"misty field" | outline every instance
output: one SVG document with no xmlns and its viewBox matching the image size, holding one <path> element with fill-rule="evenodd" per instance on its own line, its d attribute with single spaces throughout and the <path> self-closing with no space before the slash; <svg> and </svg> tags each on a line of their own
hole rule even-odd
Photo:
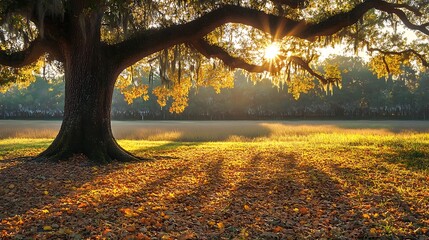
<svg viewBox="0 0 429 240">
<path fill-rule="evenodd" d="M 112 126 L 114 134 L 117 139 L 164 141 L 198 142 L 205 141 L 287 141 L 309 135 L 314 136 L 326 134 L 336 134 L 347 135 L 352 134 L 363 135 L 395 135 L 398 133 L 429 133 L 429 121 L 113 121 Z M 52 121 L 0 120 L 0 139 L 9 138 L 54 138 L 58 132 L 61 124 L 61 121 Z"/>
<path fill-rule="evenodd" d="M 59 128 L 61 122 L 49 121 L 0 121 L 0 238 L 5 239 L 244 239 L 357 239 L 367 238 L 402 239 L 429 239 L 429 122 L 421 121 L 224 121 L 216 122 L 158 121 L 113 122 L 114 134 L 122 146 L 138 156 L 147 158 L 147 161 L 94 166 L 81 156 L 59 163 L 34 162 L 30 159 L 49 145 Z"/>
</svg>

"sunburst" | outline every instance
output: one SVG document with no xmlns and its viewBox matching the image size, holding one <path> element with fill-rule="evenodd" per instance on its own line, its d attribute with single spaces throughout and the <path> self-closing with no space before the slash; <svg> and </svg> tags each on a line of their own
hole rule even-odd
<svg viewBox="0 0 429 240">
<path fill-rule="evenodd" d="M 270 61 L 272 61 L 276 58 L 277 58 L 280 52 L 280 45 L 278 43 L 274 42 L 273 42 L 266 47 L 264 51 L 264 58 Z"/>
</svg>

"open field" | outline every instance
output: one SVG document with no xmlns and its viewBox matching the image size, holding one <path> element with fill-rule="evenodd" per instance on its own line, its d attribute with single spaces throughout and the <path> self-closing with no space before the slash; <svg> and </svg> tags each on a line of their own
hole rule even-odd
<svg viewBox="0 0 429 240">
<path fill-rule="evenodd" d="M 45 135 L 29 131 L 34 123 L 27 127 L 24 122 L 0 122 L 0 160 L 0 238 L 59 239 L 293 239 L 360 239 L 364 238 L 405 239 L 429 239 L 429 122 L 365 121 L 319 122 L 113 122 L 115 133 L 121 145 L 138 156 L 147 157 L 152 160 L 142 162 L 94 166 L 78 155 L 68 162 L 54 163 L 32 162 L 28 156 L 34 156 L 48 146 L 59 126 L 59 122 L 42 122 L 38 129 Z M 17 128 L 12 128 L 10 124 L 17 124 Z"/>
<path fill-rule="evenodd" d="M 429 121 L 113 121 L 112 126 L 114 134 L 117 139 L 147 140 L 158 141 L 185 141 L 189 142 L 200 141 L 286 141 L 298 136 L 336 133 L 343 134 L 378 135 L 389 135 L 399 133 L 429 133 Z M 0 120 L 0 139 L 5 138 L 54 138 L 58 132 L 61 124 L 61 121 L 48 121 Z"/>
</svg>

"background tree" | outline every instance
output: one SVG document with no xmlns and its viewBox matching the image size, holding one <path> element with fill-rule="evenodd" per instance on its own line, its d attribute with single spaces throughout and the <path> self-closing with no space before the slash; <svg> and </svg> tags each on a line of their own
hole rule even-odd
<svg viewBox="0 0 429 240">
<path fill-rule="evenodd" d="M 183 1 L 75 0 L 0 0 L 1 44 L 0 58 L 2 82 L 27 81 L 21 76 L 30 74 L 32 69 L 39 69 L 48 62 L 58 61 L 63 65 L 65 82 L 65 100 L 63 124 L 58 135 L 50 147 L 40 155 L 39 159 L 58 160 L 67 158 L 74 154 L 83 154 L 96 162 L 108 162 L 114 159 L 123 161 L 136 159 L 118 145 L 112 135 L 110 121 L 112 95 L 115 84 L 126 93 L 129 102 L 135 97 L 147 98 L 147 87 L 137 76 L 147 73 L 149 81 L 160 79 L 164 84 L 153 90 L 161 106 L 171 97 L 173 101 L 169 111 L 182 112 L 187 105 L 187 97 L 192 86 L 213 86 L 217 91 L 223 87 L 232 87 L 233 75 L 232 68 L 240 68 L 257 75 L 248 75 L 252 79 L 269 78 L 276 85 L 287 83 L 295 97 L 313 87 L 313 78 L 317 78 L 329 92 L 333 85 L 339 85 L 340 77 L 338 69 L 328 65 L 323 72 L 316 71 L 312 65 L 318 56 L 318 49 L 329 44 L 344 43 L 357 50 L 367 48 L 373 55 L 371 66 L 379 76 L 399 73 L 401 63 L 429 65 L 424 56 L 428 53 L 427 40 L 429 33 L 428 5 L 426 0 L 393 2 L 378 0 L 356 1 L 293 0 L 249 1 L 225 0 Z M 417 38 L 412 42 L 405 40 L 403 28 L 413 29 Z M 273 44 L 277 52 L 264 54 L 265 49 Z"/>
</svg>

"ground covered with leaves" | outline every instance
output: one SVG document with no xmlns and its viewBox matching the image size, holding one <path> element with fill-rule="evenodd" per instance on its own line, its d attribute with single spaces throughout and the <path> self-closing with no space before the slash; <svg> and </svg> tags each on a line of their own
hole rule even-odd
<svg viewBox="0 0 429 240">
<path fill-rule="evenodd" d="M 120 144 L 137 155 L 151 158 L 150 161 L 124 164 L 116 163 L 100 166 L 93 165 L 78 155 L 69 161 L 57 163 L 43 163 L 31 161 L 27 156 L 33 156 L 47 147 L 53 139 L 0 139 L 0 238 L 5 239 L 305 239 L 355 239 L 368 238 L 403 239 L 429 239 L 429 133 L 390 133 L 386 134 L 338 133 L 322 133 L 296 134 L 283 141 L 190 142 L 121 140 Z"/>
</svg>

